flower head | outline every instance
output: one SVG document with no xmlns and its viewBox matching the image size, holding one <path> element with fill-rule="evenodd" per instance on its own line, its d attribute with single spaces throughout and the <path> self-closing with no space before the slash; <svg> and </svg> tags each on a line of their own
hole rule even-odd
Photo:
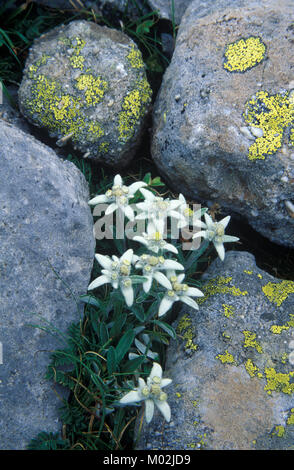
<svg viewBox="0 0 294 470">
<path fill-rule="evenodd" d="M 225 257 L 225 250 L 223 244 L 227 242 L 234 242 L 239 240 L 239 238 L 234 236 L 225 235 L 225 230 L 230 220 L 230 216 L 225 217 L 225 218 L 218 222 L 214 222 L 210 216 L 206 212 L 204 215 L 205 223 L 199 221 L 198 225 L 204 229 L 194 234 L 192 238 L 202 237 L 212 242 L 221 260 L 223 261 Z"/>
<path fill-rule="evenodd" d="M 146 293 L 149 292 L 150 288 L 151 288 L 153 279 L 154 279 L 160 284 L 168 289 L 172 288 L 171 284 L 169 280 L 161 271 L 172 270 L 184 270 L 184 266 L 176 261 L 170 259 L 166 259 L 162 256 L 157 256 L 148 254 L 144 254 L 137 258 L 138 259 L 135 265 L 136 268 L 142 269 L 142 274 L 146 280 L 143 284 L 143 288 Z"/>
<path fill-rule="evenodd" d="M 172 382 L 172 380 L 167 378 L 162 378 L 162 369 L 159 363 L 154 362 L 149 376 L 146 381 L 140 377 L 138 380 L 138 387 L 128 393 L 120 399 L 120 404 L 134 404 L 141 401 L 145 401 L 145 414 L 147 423 L 150 423 L 154 414 L 154 406 L 156 406 L 165 418 L 165 420 L 169 422 L 171 417 L 171 413 L 170 408 L 167 402 L 167 394 L 161 390 Z"/>
<path fill-rule="evenodd" d="M 133 240 L 143 244 L 151 251 L 157 253 L 161 250 L 165 250 L 170 251 L 176 254 L 178 253 L 177 248 L 173 245 L 166 242 L 163 237 L 163 232 L 158 229 L 155 224 L 149 221 L 147 228 L 147 233 L 143 232 L 142 236 L 133 236 Z"/>
<path fill-rule="evenodd" d="M 194 287 L 189 287 L 187 284 L 183 283 L 184 277 L 185 279 L 185 274 L 181 274 L 177 276 L 173 270 L 167 274 L 173 288 L 167 290 L 160 304 L 159 309 L 158 315 L 159 317 L 165 314 L 172 306 L 174 302 L 179 301 L 183 302 L 194 309 L 199 309 L 198 305 L 195 300 L 190 297 L 202 297 L 204 294 L 198 289 Z"/>
<path fill-rule="evenodd" d="M 95 205 L 104 203 L 108 203 L 109 205 L 105 212 L 106 215 L 110 214 L 116 210 L 119 209 L 124 213 L 129 220 L 133 221 L 135 217 L 134 211 L 129 205 L 129 200 L 133 197 L 137 190 L 148 185 L 144 182 L 136 182 L 128 186 L 123 185 L 122 177 L 119 174 L 115 176 L 112 188 L 106 191 L 106 193 L 102 195 L 98 195 L 89 201 L 89 205 Z"/>
<path fill-rule="evenodd" d="M 163 198 L 155 195 L 150 191 L 140 187 L 140 191 L 143 195 L 146 201 L 137 203 L 137 208 L 141 210 L 141 213 L 136 216 L 136 219 L 147 219 L 153 223 L 156 229 L 163 232 L 164 228 L 165 222 L 168 217 L 184 220 L 184 217 L 176 210 L 181 202 L 175 199 L 173 200 Z"/>
<path fill-rule="evenodd" d="M 133 305 L 134 296 L 131 276 L 130 278 L 131 265 L 133 262 L 133 250 L 129 249 L 119 258 L 114 255 L 111 257 L 99 254 L 95 254 L 95 258 L 104 269 L 102 269 L 102 275 L 92 281 L 88 287 L 88 291 L 94 289 L 106 283 L 111 283 L 112 287 L 116 289 L 119 287 L 123 295 L 128 306 Z"/>
</svg>

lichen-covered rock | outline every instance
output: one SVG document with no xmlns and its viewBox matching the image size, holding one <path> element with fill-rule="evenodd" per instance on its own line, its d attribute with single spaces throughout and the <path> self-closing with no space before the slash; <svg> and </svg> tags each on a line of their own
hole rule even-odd
<svg viewBox="0 0 294 470">
<path fill-rule="evenodd" d="M 49 131 L 50 135 L 58 139 L 59 145 L 69 141 L 88 158 L 110 165 L 120 167 L 124 166 L 130 161 L 139 142 L 145 118 L 151 98 L 151 90 L 146 76 L 144 63 L 140 52 L 134 42 L 121 32 L 86 21 L 74 21 L 68 25 L 55 28 L 35 41 L 30 51 L 19 92 L 20 109 L 30 122 Z"/>
<path fill-rule="evenodd" d="M 217 202 L 224 208 L 245 216 L 254 228 L 272 241 L 290 247 L 294 247 L 294 202 L 293 193 L 294 171 L 294 86 L 292 66 L 294 55 L 293 3 L 288 0 L 277 2 L 270 0 L 259 5 L 254 2 L 248 6 L 223 9 L 199 18 L 198 1 L 193 2 L 186 12 L 180 26 L 172 61 L 165 74 L 162 86 L 154 108 L 154 125 L 152 143 L 152 155 L 160 171 L 175 188 L 181 187 L 182 192 L 197 200 Z"/>
<path fill-rule="evenodd" d="M 173 0 L 148 0 L 150 7 L 158 13 L 161 18 L 168 19 L 175 22 L 175 24 L 180 24 L 182 18 L 189 5 L 193 2 L 193 6 L 194 18 L 200 18 L 207 15 L 222 9 L 230 7 L 238 7 L 245 6 L 249 4 L 256 5 L 267 4 L 268 0 Z"/>
<path fill-rule="evenodd" d="M 82 307 L 79 297 L 87 291 L 93 262 L 95 243 L 93 235 L 93 224 L 91 212 L 88 205 L 88 187 L 83 175 L 72 163 L 63 161 L 50 149 L 19 129 L 0 120 L 0 275 L 1 283 L 0 322 L 0 340 L 3 351 L 3 359 L 0 364 L 0 449 L 18 450 L 23 448 L 41 431 L 60 432 L 61 424 L 58 419 L 58 409 L 61 404 L 50 383 L 44 379 L 51 352 L 64 346 L 62 337 L 31 326 L 33 324 L 48 328 L 51 333 L 58 331 L 64 336 L 70 323 L 79 321 Z"/>
<path fill-rule="evenodd" d="M 275 278 L 257 267 L 253 255 L 245 252 L 229 251 L 223 263 L 219 259 L 213 262 L 203 277 L 203 298 L 198 298 L 199 311 L 183 307 L 174 325 L 178 335 L 177 341 L 172 341 L 168 348 L 164 375 L 174 381 L 166 390 L 172 413 L 171 422 L 164 424 L 162 416 L 158 413 L 151 425 L 144 424 L 139 440 L 138 449 L 182 449 L 189 450 L 202 448 L 211 450 L 294 449 L 294 369 L 289 360 L 290 343 L 294 336 L 294 282 Z"/>
</svg>

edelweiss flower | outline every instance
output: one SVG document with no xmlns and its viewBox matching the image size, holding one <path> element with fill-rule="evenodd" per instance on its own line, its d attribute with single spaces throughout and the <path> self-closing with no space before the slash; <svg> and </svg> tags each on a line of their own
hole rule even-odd
<svg viewBox="0 0 294 470">
<path fill-rule="evenodd" d="M 179 301 L 186 303 L 189 306 L 195 309 L 199 308 L 195 300 L 190 297 L 202 297 L 204 294 L 198 289 L 194 287 L 190 287 L 186 284 L 181 283 L 185 279 L 185 274 L 176 275 L 175 272 L 170 272 L 168 277 L 172 285 L 172 289 L 168 289 L 160 304 L 159 309 L 158 315 L 159 317 L 165 314 L 172 306 L 174 302 Z"/>
<path fill-rule="evenodd" d="M 164 199 L 155 195 L 150 191 L 140 188 L 140 192 L 142 193 L 146 200 L 137 204 L 137 208 L 141 210 L 142 212 L 136 216 L 136 219 L 147 219 L 151 221 L 159 231 L 163 231 L 166 218 L 171 217 L 184 221 L 184 217 L 177 211 L 175 209 L 179 206 L 181 202 L 177 200 Z"/>
<path fill-rule="evenodd" d="M 112 188 L 107 191 L 104 195 L 99 195 L 90 200 L 89 203 L 91 205 L 95 205 L 103 203 L 109 203 L 109 205 L 105 212 L 106 215 L 110 214 L 119 208 L 124 213 L 129 220 L 133 221 L 135 216 L 133 209 L 129 205 L 129 200 L 133 197 L 137 190 L 148 185 L 144 182 L 136 182 L 128 186 L 123 185 L 122 177 L 119 174 L 115 176 L 114 181 Z"/>
<path fill-rule="evenodd" d="M 227 242 L 234 242 L 239 240 L 239 238 L 234 236 L 225 235 L 225 230 L 230 220 L 230 216 L 225 217 L 225 218 L 218 222 L 214 222 L 210 216 L 206 212 L 204 215 L 205 223 L 199 221 L 198 225 L 205 229 L 198 232 L 193 235 L 193 238 L 202 237 L 210 241 L 212 241 L 220 259 L 223 261 L 225 257 L 225 250 L 223 244 Z"/>
<path fill-rule="evenodd" d="M 139 384 L 137 388 L 130 392 L 120 399 L 120 403 L 125 404 L 133 404 L 141 401 L 145 401 L 145 414 L 147 423 L 150 423 L 154 414 L 154 404 L 159 409 L 167 422 L 170 422 L 171 414 L 170 408 L 167 402 L 167 394 L 161 390 L 162 388 L 170 384 L 173 380 L 166 378 L 162 378 L 162 369 L 159 363 L 154 362 L 150 375 L 147 379 L 147 383 L 141 378 L 138 379 Z"/>
<path fill-rule="evenodd" d="M 168 243 L 163 239 L 163 235 L 162 231 L 159 231 L 153 223 L 149 222 L 147 228 L 147 233 L 143 232 L 142 236 L 134 236 L 133 239 L 134 240 L 145 245 L 148 249 L 156 253 L 160 250 L 165 250 L 170 251 L 176 254 L 179 252 L 173 245 Z"/>
<path fill-rule="evenodd" d="M 153 278 L 162 285 L 168 289 L 172 288 L 171 284 L 167 277 L 160 271 L 165 270 L 184 270 L 184 266 L 174 260 L 166 259 L 162 256 L 157 257 L 153 255 L 144 254 L 139 257 L 137 263 L 136 261 L 135 267 L 143 270 L 143 276 L 148 279 L 143 283 L 143 288 L 146 293 L 150 290 L 152 284 Z"/>
<path fill-rule="evenodd" d="M 191 225 L 195 225 L 195 221 L 197 223 L 201 216 L 201 209 L 194 211 L 190 208 L 188 203 L 186 201 L 185 197 L 181 194 L 179 194 L 179 199 L 180 204 L 177 210 L 178 210 L 183 217 L 179 220 L 177 227 L 179 228 L 183 228 L 191 224 Z"/>
<path fill-rule="evenodd" d="M 100 270 L 103 274 L 90 283 L 88 290 L 94 289 L 106 283 L 111 283 L 112 287 L 116 289 L 119 287 L 123 295 L 128 306 L 130 306 L 133 304 L 134 296 L 133 290 L 132 283 L 130 276 L 131 265 L 133 261 L 133 250 L 129 249 L 119 258 L 114 255 L 112 256 L 112 260 L 109 256 L 105 256 L 100 254 L 96 254 L 95 258 L 104 269 Z"/>
</svg>

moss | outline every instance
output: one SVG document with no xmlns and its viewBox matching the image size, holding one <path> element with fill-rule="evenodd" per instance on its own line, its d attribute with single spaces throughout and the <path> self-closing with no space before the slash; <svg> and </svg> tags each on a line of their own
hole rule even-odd
<svg viewBox="0 0 294 470">
<path fill-rule="evenodd" d="M 144 63 L 142 59 L 142 55 L 140 51 L 132 44 L 131 47 L 131 49 L 128 55 L 127 54 L 127 59 L 129 60 L 131 67 L 139 69 L 142 68 L 144 68 Z"/>
<path fill-rule="evenodd" d="M 250 347 L 254 348 L 259 354 L 263 353 L 262 347 L 260 345 L 256 340 L 256 334 L 252 332 L 243 330 L 244 338 L 244 343 L 243 347 L 245 348 Z"/>
<path fill-rule="evenodd" d="M 204 303 L 207 299 L 213 295 L 218 294 L 229 294 L 233 296 L 243 296 L 249 293 L 246 291 L 242 291 L 238 288 L 233 285 L 229 286 L 228 284 L 232 281 L 232 277 L 228 277 L 218 276 L 218 277 L 210 280 L 200 289 L 204 292 L 204 296 L 197 299 L 197 303 L 200 304 Z"/>
<path fill-rule="evenodd" d="M 233 316 L 235 314 L 235 310 L 234 307 L 226 304 L 222 304 L 222 305 L 224 312 L 225 317 L 229 318 Z"/>
<path fill-rule="evenodd" d="M 224 53 L 225 61 L 223 65 L 226 70 L 230 72 L 244 72 L 259 64 L 265 57 L 266 50 L 266 46 L 259 37 L 250 36 L 249 38 L 245 39 L 243 38 L 232 43 L 227 46 Z"/>
<path fill-rule="evenodd" d="M 216 357 L 216 359 L 220 360 L 223 364 L 234 364 L 235 362 L 234 358 L 232 354 L 227 351 L 226 349 L 224 354 L 218 354 Z"/>
<path fill-rule="evenodd" d="M 253 361 L 250 359 L 248 359 L 245 364 L 245 368 L 248 373 L 251 376 L 249 377 L 254 377 L 256 376 L 260 378 L 264 377 L 263 376 L 262 373 L 261 373 L 256 365 L 254 365 Z"/>
<path fill-rule="evenodd" d="M 279 306 L 287 299 L 289 294 L 294 293 L 294 281 L 282 280 L 284 281 L 282 281 L 278 283 L 269 282 L 265 285 L 262 287 L 262 291 L 271 302 L 274 303 L 278 306 Z"/>
<path fill-rule="evenodd" d="M 99 76 L 95 77 L 91 74 L 81 74 L 76 80 L 77 82 L 75 87 L 79 90 L 84 91 L 85 97 L 86 102 L 88 106 L 94 106 L 98 104 L 102 99 L 106 90 L 107 90 L 108 86 L 107 82 Z"/>
<path fill-rule="evenodd" d="M 282 141 L 285 129 L 289 126 L 293 124 L 294 114 L 294 104 L 289 99 L 289 93 L 281 94 L 271 95 L 266 91 L 258 91 L 254 97 L 247 101 L 243 117 L 248 125 L 261 129 L 263 135 L 256 138 L 255 142 L 249 147 L 249 153 L 248 157 L 250 160 L 265 159 L 265 155 L 270 155 L 276 152 L 282 145 Z"/>
<path fill-rule="evenodd" d="M 118 128 L 119 136 L 119 140 L 126 142 L 132 138 L 134 134 L 136 126 L 140 118 L 144 116 L 145 112 L 150 101 L 152 92 L 149 84 L 146 78 L 144 78 L 137 83 L 136 88 L 127 94 L 123 101 L 122 106 L 122 110 L 119 116 Z"/>
<path fill-rule="evenodd" d="M 294 376 L 294 371 L 289 372 L 288 374 L 276 372 L 275 368 L 265 368 L 265 376 L 267 380 L 267 384 L 265 385 L 264 389 L 268 394 L 272 394 L 273 391 L 278 391 L 287 394 L 291 395 L 294 391 L 294 383 L 291 382 L 291 380 Z"/>
<path fill-rule="evenodd" d="M 186 342 L 184 346 L 185 350 L 189 350 L 196 351 L 197 349 L 197 344 L 194 344 L 193 339 L 195 335 L 195 329 L 192 325 L 192 321 L 190 317 L 186 313 L 180 320 L 177 327 L 177 332 L 181 337 L 182 339 L 186 341 Z"/>
</svg>

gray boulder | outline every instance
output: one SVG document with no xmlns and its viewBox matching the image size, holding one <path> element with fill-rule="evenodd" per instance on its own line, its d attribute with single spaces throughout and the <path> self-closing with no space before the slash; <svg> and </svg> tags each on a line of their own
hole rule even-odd
<svg viewBox="0 0 294 470">
<path fill-rule="evenodd" d="M 140 137 L 151 98 L 151 89 L 146 78 L 145 68 L 141 54 L 134 42 L 121 32 L 86 21 L 73 21 L 68 25 L 55 28 L 35 41 L 30 51 L 19 91 L 19 100 L 20 110 L 32 124 L 46 129 L 52 137 L 58 139 L 59 146 L 70 142 L 88 158 L 119 168 L 128 164 L 140 142 Z"/>
<path fill-rule="evenodd" d="M 294 17 L 293 2 L 289 0 L 275 2 L 270 0 L 258 6 L 254 3 L 249 6 L 223 9 L 199 18 L 199 1 L 193 2 L 186 12 L 180 26 L 175 49 L 171 63 L 165 73 L 161 89 L 155 104 L 152 143 L 152 155 L 159 170 L 174 188 L 181 187 L 181 191 L 191 198 L 207 203 L 218 203 L 230 212 L 234 211 L 247 219 L 254 228 L 272 241 L 290 247 L 294 247 L 294 203 L 293 192 L 294 170 L 293 96 L 294 84 L 291 66 L 294 60 L 293 43 L 293 21 Z"/>
<path fill-rule="evenodd" d="M 294 435 L 294 365 L 290 358 L 294 328 L 294 282 L 275 278 L 257 267 L 253 255 L 245 252 L 229 251 L 223 263 L 218 259 L 212 263 L 203 277 L 203 298 L 198 298 L 199 311 L 183 307 L 174 326 L 178 334 L 178 339 L 171 342 L 168 348 L 164 376 L 173 379 L 172 384 L 166 388 L 172 416 L 170 423 L 165 423 L 159 411 L 149 425 L 144 424 L 137 445 L 137 449 L 192 450 L 202 449 L 213 450 L 254 450 L 293 449 Z"/>
<path fill-rule="evenodd" d="M 95 242 L 93 235 L 93 224 L 91 212 L 88 206 L 88 187 L 83 175 L 72 163 L 63 161 L 50 149 L 19 129 L 0 120 L 0 282 L 1 286 L 0 319 L 0 341 L 4 352 L 0 367 L 0 395 L 1 399 L 0 418 L 0 449 L 11 450 L 24 449 L 32 438 L 42 431 L 57 432 L 61 427 L 58 418 L 58 409 L 61 404 L 50 383 L 44 379 L 51 351 L 64 347 L 62 336 L 49 334 L 54 330 L 65 336 L 70 323 L 79 321 L 83 310 L 78 296 L 86 293 L 93 263 Z M 50 332 L 32 326 L 49 327 Z"/>
</svg>

